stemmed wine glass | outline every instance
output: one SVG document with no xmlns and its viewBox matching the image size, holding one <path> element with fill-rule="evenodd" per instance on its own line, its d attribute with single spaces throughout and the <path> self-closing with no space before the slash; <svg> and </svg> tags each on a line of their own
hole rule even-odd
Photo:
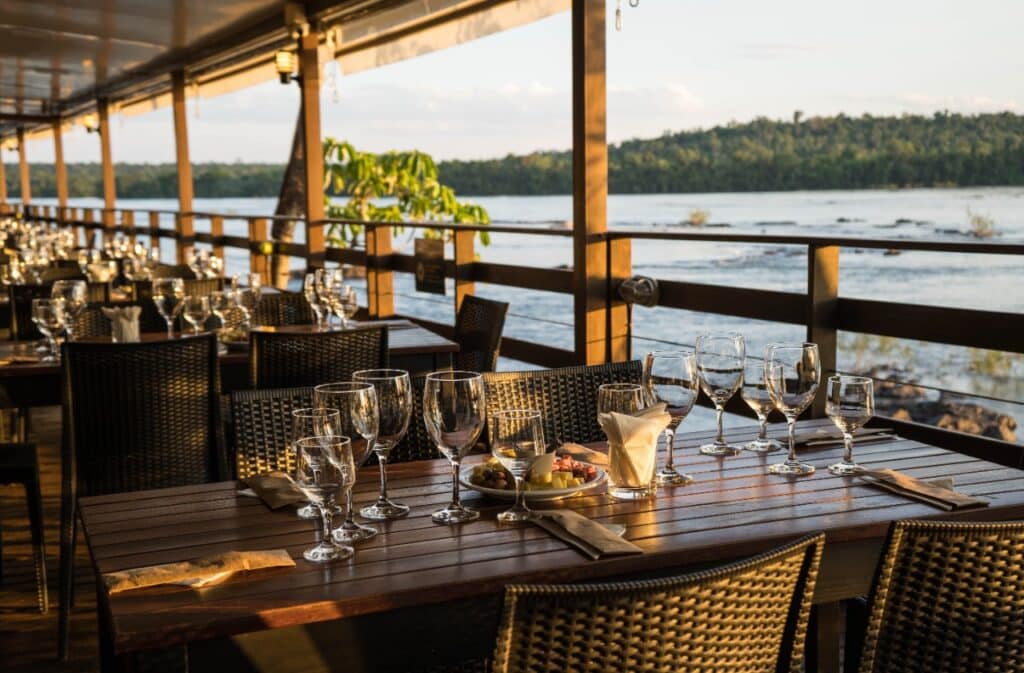
<svg viewBox="0 0 1024 673">
<path fill-rule="evenodd" d="M 629 415 L 635 414 L 643 410 L 646 405 L 645 394 L 643 386 L 633 383 L 611 383 L 599 385 L 598 389 L 596 409 L 598 415 L 613 412 Z"/>
<path fill-rule="evenodd" d="M 239 290 L 239 295 L 242 305 L 250 317 L 250 326 L 256 326 L 259 324 L 257 320 L 257 310 L 262 297 L 262 283 L 260 274 L 254 272 L 247 275 L 247 288 Z"/>
<path fill-rule="evenodd" d="M 185 296 L 182 301 L 183 307 L 182 313 L 184 318 L 192 327 L 192 334 L 199 334 L 201 327 L 205 329 L 205 325 L 211 314 L 210 302 L 208 297 L 204 296 Z"/>
<path fill-rule="evenodd" d="M 741 397 L 757 416 L 759 423 L 759 432 L 757 438 L 743 446 L 744 450 L 756 453 L 768 453 L 780 450 L 782 446 L 780 442 L 767 436 L 767 430 L 768 416 L 775 406 L 768 389 L 764 363 L 747 362 L 744 369 L 744 374 L 741 389 Z"/>
<path fill-rule="evenodd" d="M 478 439 L 483 429 L 486 417 L 484 385 L 481 374 L 467 371 L 440 371 L 427 375 L 424 391 L 423 416 L 426 428 L 441 453 L 451 461 L 453 486 L 451 503 L 446 507 L 433 513 L 432 521 L 442 524 L 455 524 L 479 519 L 480 513 L 466 508 L 461 504 L 459 486 L 459 471 L 461 460 Z"/>
<path fill-rule="evenodd" d="M 184 281 L 180 278 L 164 278 L 154 280 L 152 284 L 154 302 L 158 311 L 167 323 L 168 338 L 173 338 L 173 322 L 182 310 L 184 295 Z"/>
<path fill-rule="evenodd" d="M 373 504 L 362 508 L 359 513 L 365 518 L 373 520 L 384 520 L 404 517 L 411 511 L 407 505 L 396 503 L 389 499 L 387 489 L 387 462 L 390 452 L 406 434 L 412 413 L 412 386 L 408 371 L 394 369 L 359 370 L 353 374 L 353 381 L 372 384 L 376 390 L 379 417 L 378 430 L 373 450 L 378 459 L 380 470 L 380 490 L 377 501 Z"/>
<path fill-rule="evenodd" d="M 776 406 L 786 417 L 788 428 L 788 455 L 785 462 L 769 466 L 768 473 L 799 476 L 812 474 L 815 470 L 813 466 L 799 461 L 796 456 L 795 441 L 795 427 L 797 418 L 812 402 L 819 385 L 821 373 L 818 346 L 813 343 L 797 344 L 773 344 L 766 349 L 766 379 L 769 391 Z"/>
<path fill-rule="evenodd" d="M 699 384 L 694 353 L 687 351 L 669 351 L 662 350 L 648 353 L 644 359 L 643 380 L 647 393 L 653 403 L 665 403 L 667 412 L 671 417 L 671 421 L 664 432 L 667 436 L 667 456 L 665 464 L 655 476 L 659 484 L 668 485 L 684 485 L 692 482 L 692 477 L 687 474 L 681 474 L 675 469 L 673 460 L 674 446 L 674 436 L 679 425 L 690 412 L 699 393 Z"/>
<path fill-rule="evenodd" d="M 297 471 L 295 480 L 298 487 L 320 514 L 323 528 L 319 543 L 303 552 L 304 558 L 315 563 L 350 558 L 354 553 L 352 547 L 336 544 L 331 533 L 332 518 L 338 496 L 350 492 L 354 484 L 356 472 L 349 438 L 341 436 L 313 436 L 299 439 L 295 444 Z"/>
<path fill-rule="evenodd" d="M 696 343 L 696 361 L 701 387 L 715 405 L 717 421 L 717 432 L 715 440 L 709 444 L 702 445 L 699 450 L 703 454 L 715 456 L 735 455 L 740 451 L 739 447 L 730 444 L 725 441 L 723 429 L 724 407 L 728 400 L 740 389 L 743 378 L 745 358 L 745 345 L 744 336 L 737 334 L 705 334 L 698 335 Z"/>
<path fill-rule="evenodd" d="M 304 278 L 303 287 L 304 296 L 307 302 L 314 313 L 316 321 L 316 325 L 321 328 L 324 326 L 324 314 L 325 308 L 321 303 L 317 290 L 317 286 L 316 273 L 307 273 Z"/>
<path fill-rule="evenodd" d="M 291 413 L 292 426 L 291 443 L 293 452 L 297 455 L 297 444 L 300 439 L 312 436 L 328 436 L 340 434 L 337 430 L 341 424 L 340 412 L 336 409 L 330 408 L 311 407 L 293 409 Z M 312 505 L 308 504 L 297 509 L 297 516 L 307 519 L 315 518 L 317 514 L 316 510 Z"/>
<path fill-rule="evenodd" d="M 498 514 L 496 519 L 500 522 L 509 523 L 528 521 L 534 516 L 525 503 L 524 479 L 526 474 L 540 456 L 546 452 L 541 412 L 536 410 L 502 410 L 492 414 L 489 419 L 491 453 L 513 477 L 515 485 L 515 503 L 511 508 Z"/>
<path fill-rule="evenodd" d="M 73 327 L 76 320 L 87 305 L 87 286 L 85 281 L 77 280 L 59 280 L 54 282 L 51 291 L 51 298 L 62 300 L 65 319 L 65 324 L 67 340 L 74 341 Z"/>
<path fill-rule="evenodd" d="M 314 389 L 314 402 L 319 407 L 335 409 L 340 413 L 339 433 L 350 438 L 353 460 L 356 468 L 362 467 L 376 442 L 379 423 L 379 415 L 377 397 L 374 386 L 370 383 L 356 382 L 342 382 L 317 385 Z M 378 533 L 377 529 L 357 523 L 354 516 L 353 494 L 350 490 L 347 496 L 345 522 L 332 532 L 336 541 L 349 544 L 371 538 Z"/>
<path fill-rule="evenodd" d="M 47 354 L 42 358 L 42 362 L 55 362 L 59 360 L 59 353 L 56 340 L 65 326 L 65 317 L 62 299 L 33 298 L 31 304 L 31 311 L 32 319 L 46 339 L 48 346 Z"/>
<path fill-rule="evenodd" d="M 864 469 L 853 461 L 853 432 L 864 425 L 874 414 L 873 382 L 870 378 L 864 377 L 836 375 L 829 378 L 827 383 L 826 414 L 843 433 L 844 445 L 844 454 L 842 460 L 828 467 L 830 472 L 837 475 L 853 475 Z"/>
</svg>

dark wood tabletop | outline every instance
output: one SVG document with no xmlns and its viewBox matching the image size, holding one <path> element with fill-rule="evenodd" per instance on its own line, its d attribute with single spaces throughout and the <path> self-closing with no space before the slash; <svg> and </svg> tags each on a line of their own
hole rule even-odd
<svg viewBox="0 0 1024 673">
<path fill-rule="evenodd" d="M 693 433 L 677 436 L 677 464 L 696 477 L 692 485 L 663 489 L 656 499 L 635 503 L 614 502 L 600 490 L 558 502 L 597 520 L 627 525 L 625 537 L 646 550 L 643 555 L 592 561 L 533 525 L 499 526 L 493 516 L 509 503 L 494 503 L 464 489 L 466 503 L 484 510 L 479 521 L 453 527 L 432 524 L 429 514 L 446 503 L 450 495 L 450 467 L 445 460 L 390 465 L 390 496 L 413 507 L 410 517 L 381 524 L 382 534 L 358 546 L 354 559 L 327 565 L 304 562 L 300 552 L 314 541 L 313 523 L 298 519 L 291 508 L 273 512 L 256 499 L 237 495 L 238 483 L 230 482 L 81 499 L 81 515 L 96 571 L 102 573 L 183 560 L 231 550 L 288 549 L 298 567 L 250 573 L 201 592 L 177 587 L 161 587 L 118 593 L 106 601 L 114 650 L 119 654 L 235 634 L 345 618 L 500 593 L 508 582 L 565 582 L 685 568 L 745 556 L 811 532 L 826 530 L 828 540 L 815 598 L 816 602 L 834 601 L 866 593 L 883 537 L 891 521 L 904 518 L 1003 520 L 1024 517 L 1024 472 L 901 438 L 865 443 L 854 454 L 864 466 L 894 468 L 921 478 L 955 477 L 957 489 L 992 500 L 988 508 L 950 513 L 827 472 L 825 467 L 840 458 L 841 445 L 803 450 L 800 456 L 819 468 L 813 476 L 795 479 L 767 475 L 765 465 L 783 459 L 780 453 L 764 456 L 747 453 L 723 459 L 702 456 L 695 448 L 711 434 Z M 377 488 L 376 472 L 363 469 L 356 487 L 356 504 L 371 501 Z M 752 439 L 753 428 L 726 432 L 731 440 Z M 829 423 L 818 419 L 799 423 L 802 430 Z"/>
</svg>

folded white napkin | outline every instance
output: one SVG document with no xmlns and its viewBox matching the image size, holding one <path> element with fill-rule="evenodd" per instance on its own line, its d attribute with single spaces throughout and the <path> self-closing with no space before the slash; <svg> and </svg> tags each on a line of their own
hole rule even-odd
<svg viewBox="0 0 1024 673">
<path fill-rule="evenodd" d="M 141 307 L 134 306 L 112 308 L 102 307 L 102 312 L 111 322 L 112 340 L 118 343 L 132 343 L 140 341 L 140 333 L 139 320 Z"/>
<path fill-rule="evenodd" d="M 598 421 L 607 436 L 609 445 L 609 463 L 608 472 L 611 482 L 616 485 L 631 488 L 641 488 L 650 484 L 653 478 L 657 457 L 657 446 L 658 438 L 671 421 L 671 417 L 666 411 L 666 404 L 659 403 L 633 416 L 614 412 L 598 415 Z"/>
</svg>

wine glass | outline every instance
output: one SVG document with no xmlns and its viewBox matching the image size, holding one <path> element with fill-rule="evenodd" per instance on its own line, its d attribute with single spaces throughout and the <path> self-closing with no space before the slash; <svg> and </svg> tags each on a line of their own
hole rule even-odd
<svg viewBox="0 0 1024 673">
<path fill-rule="evenodd" d="M 343 382 L 317 385 L 314 389 L 314 403 L 319 407 L 335 409 L 340 413 L 339 433 L 350 438 L 354 464 L 358 468 L 362 467 L 369 455 L 376 441 L 379 423 L 379 415 L 377 397 L 373 384 L 361 382 Z M 354 518 L 353 495 L 351 491 L 347 495 L 345 522 L 332 532 L 336 541 L 350 544 L 373 537 L 378 533 L 377 529 L 357 523 Z"/>
<path fill-rule="evenodd" d="M 244 317 L 244 321 L 247 330 L 251 330 L 255 322 L 256 316 L 256 312 L 261 296 L 261 290 L 246 287 L 233 291 L 234 298 Z"/>
<path fill-rule="evenodd" d="M 296 445 L 301 438 L 312 436 L 326 436 L 340 434 L 337 430 L 341 424 L 339 411 L 335 409 L 315 407 L 293 409 L 291 413 L 292 426 L 291 443 L 293 453 L 297 452 Z M 317 517 L 317 511 L 312 505 L 308 504 L 298 509 L 297 515 L 302 518 L 308 519 Z"/>
<path fill-rule="evenodd" d="M 633 415 L 643 410 L 646 406 L 645 393 L 642 385 L 633 383 L 609 383 L 598 386 L 597 403 L 597 414 L 615 412 L 628 415 Z"/>
<path fill-rule="evenodd" d="M 186 321 L 192 325 L 192 334 L 199 334 L 201 327 L 205 329 L 206 322 L 211 317 L 211 311 L 209 298 L 205 296 L 186 296 L 183 300 L 183 315 Z"/>
<path fill-rule="evenodd" d="M 727 402 L 740 388 L 742 382 L 745 359 L 745 347 L 744 336 L 737 334 L 705 334 L 698 335 L 696 346 L 696 361 L 701 387 L 706 395 L 711 399 L 716 408 L 717 430 L 716 438 L 712 443 L 703 445 L 699 449 L 701 453 L 714 456 L 727 456 L 739 453 L 739 448 L 726 442 L 724 437 L 723 426 L 724 407 Z"/>
<path fill-rule="evenodd" d="M 352 547 L 336 544 L 331 532 L 332 518 L 338 495 L 350 493 L 355 481 L 356 474 L 349 437 L 339 436 L 315 436 L 300 438 L 295 444 L 297 471 L 295 481 L 299 489 L 309 500 L 321 516 L 322 532 L 319 543 L 303 552 L 304 558 L 309 561 L 320 562 L 350 558 L 354 553 Z"/>
<path fill-rule="evenodd" d="M 480 373 L 466 371 L 443 371 L 429 374 L 425 381 L 423 418 L 428 433 L 435 442 L 440 452 L 451 461 L 453 487 L 451 504 L 432 514 L 432 521 L 443 524 L 453 524 L 471 521 L 479 518 L 479 512 L 465 508 L 461 503 L 459 489 L 459 468 L 462 459 L 481 435 L 486 418 L 484 384 Z"/>
<path fill-rule="evenodd" d="M 769 466 L 768 473 L 799 476 L 813 474 L 815 467 L 797 460 L 795 446 L 795 427 L 797 418 L 811 403 L 819 385 L 821 373 L 818 346 L 813 343 L 797 344 L 776 344 L 768 347 L 766 362 L 766 380 L 770 394 L 776 406 L 786 417 L 788 428 L 788 454 L 785 462 Z"/>
<path fill-rule="evenodd" d="M 536 410 L 504 410 L 493 413 L 489 419 L 491 453 L 513 477 L 515 484 L 515 503 L 511 508 L 498 514 L 497 521 L 505 523 L 529 521 L 533 515 L 526 505 L 523 483 L 526 474 L 540 456 L 546 452 L 541 412 Z"/>
<path fill-rule="evenodd" d="M 864 425 L 874 414 L 873 380 L 865 377 L 836 375 L 828 378 L 826 393 L 826 414 L 843 433 L 844 445 L 844 454 L 842 460 L 828 467 L 830 472 L 837 475 L 852 475 L 864 469 L 853 461 L 853 432 Z"/>
<path fill-rule="evenodd" d="M 48 346 L 47 354 L 41 360 L 45 362 L 54 362 L 59 361 L 59 354 L 56 340 L 65 325 L 65 316 L 63 308 L 63 299 L 33 298 L 31 304 L 31 310 L 32 320 L 47 340 Z"/>
<path fill-rule="evenodd" d="M 251 316 L 253 325 L 258 325 L 257 318 L 257 310 L 262 298 L 262 282 L 260 273 L 252 272 L 247 275 L 247 280 L 248 290 L 243 292 L 243 304 Z"/>
<path fill-rule="evenodd" d="M 73 326 L 78 317 L 87 305 L 87 286 L 85 281 L 77 280 L 59 280 L 54 282 L 51 291 L 51 298 L 62 299 L 67 339 L 70 341 L 74 341 Z"/>
<path fill-rule="evenodd" d="M 340 295 L 339 303 L 341 323 L 343 328 L 349 327 L 350 323 L 350 319 L 354 316 L 358 309 L 358 297 L 355 288 L 349 285 L 343 285 Z"/>
<path fill-rule="evenodd" d="M 675 469 L 673 460 L 674 436 L 679 425 L 691 411 L 699 393 L 699 384 L 694 353 L 687 351 L 673 351 L 659 350 L 647 354 L 644 360 L 643 380 L 648 396 L 653 403 L 664 403 L 671 420 L 664 432 L 667 436 L 667 458 L 665 464 L 655 476 L 659 484 L 668 485 L 683 485 L 693 482 L 690 475 L 680 473 Z"/>
<path fill-rule="evenodd" d="M 376 502 L 361 509 L 360 514 L 365 518 L 373 520 L 387 520 L 406 516 L 410 510 L 408 506 L 391 501 L 388 496 L 387 487 L 387 461 L 390 452 L 406 434 L 412 413 L 412 386 L 408 371 L 394 369 L 359 370 L 353 374 L 353 381 L 373 384 L 376 392 L 379 418 L 377 437 L 372 449 L 378 459 L 380 470 L 380 491 Z"/>
<path fill-rule="evenodd" d="M 767 426 L 769 414 L 775 407 L 768 388 L 764 363 L 746 362 L 741 389 L 741 397 L 757 416 L 759 423 L 759 432 L 757 438 L 743 446 L 745 450 L 756 453 L 768 453 L 780 450 L 782 446 L 780 442 L 767 436 Z"/>
<path fill-rule="evenodd" d="M 152 284 L 154 302 L 158 311 L 167 323 L 168 338 L 173 338 L 173 321 L 181 312 L 184 295 L 184 281 L 180 278 L 164 278 L 154 280 Z"/>
<path fill-rule="evenodd" d="M 303 287 L 304 296 L 314 313 L 317 327 L 323 327 L 325 307 L 321 304 L 317 290 L 316 273 L 307 273 L 304 278 Z"/>
</svg>

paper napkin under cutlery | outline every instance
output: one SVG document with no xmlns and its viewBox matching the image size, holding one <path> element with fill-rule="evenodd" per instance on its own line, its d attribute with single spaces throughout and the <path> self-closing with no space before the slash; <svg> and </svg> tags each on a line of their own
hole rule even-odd
<svg viewBox="0 0 1024 673">
<path fill-rule="evenodd" d="M 151 566 L 103 574 L 103 581 L 107 591 L 111 594 L 123 591 L 160 585 L 171 584 L 200 588 L 210 586 L 224 581 L 237 572 L 277 567 L 294 567 L 295 563 L 286 550 L 267 550 L 265 551 L 232 551 L 189 561 Z"/>
<path fill-rule="evenodd" d="M 615 531 L 572 510 L 533 510 L 534 517 L 531 521 L 552 535 L 575 547 L 593 560 L 611 556 L 637 554 L 644 553 L 641 548 L 623 538 Z"/>
<path fill-rule="evenodd" d="M 821 428 L 817 430 L 799 433 L 795 435 L 795 443 L 798 447 L 831 444 L 840 444 L 844 441 L 842 432 L 836 429 Z M 892 428 L 862 428 L 854 433 L 854 442 L 861 440 L 867 441 L 877 435 L 892 435 L 894 432 Z M 782 437 L 779 441 L 786 441 Z"/>
<path fill-rule="evenodd" d="M 284 472 L 272 471 L 242 480 L 251 491 L 252 495 L 259 498 L 270 508 L 275 510 L 285 506 L 304 502 L 308 500 L 295 483 L 292 477 Z M 239 495 L 250 495 L 244 491 L 240 491 Z"/>
<path fill-rule="evenodd" d="M 881 469 L 879 470 L 865 470 L 856 474 L 861 480 L 870 484 L 901 495 L 950 511 L 988 506 L 989 502 L 954 490 L 952 478 L 926 481 L 918 479 L 892 469 Z"/>
</svg>

